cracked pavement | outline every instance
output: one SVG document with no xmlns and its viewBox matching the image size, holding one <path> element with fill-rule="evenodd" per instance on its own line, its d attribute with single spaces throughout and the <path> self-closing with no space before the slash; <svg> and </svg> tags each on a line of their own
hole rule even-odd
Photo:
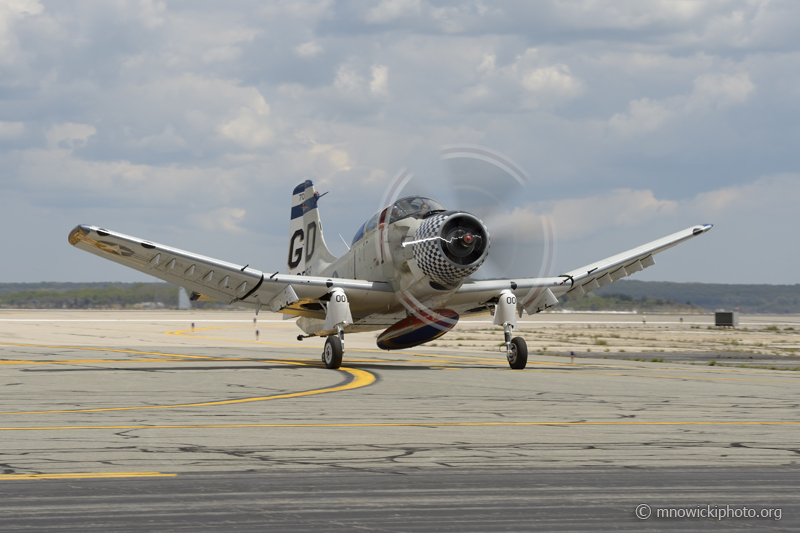
<svg viewBox="0 0 800 533">
<path fill-rule="evenodd" d="M 351 389 L 297 397 L 245 401 L 339 386 L 355 379 L 346 372 L 321 369 L 315 342 L 293 343 L 294 325 L 270 314 L 260 320 L 261 342 L 255 342 L 251 314 L 235 312 L 140 312 L 32 312 L 0 315 L 29 321 L 0 321 L 0 390 L 5 391 L 0 423 L 4 428 L 0 456 L 5 474 L 147 469 L 175 472 L 298 468 L 401 469 L 534 466 L 796 465 L 800 432 L 796 411 L 800 401 L 800 374 L 793 372 L 582 358 L 579 364 L 568 364 L 564 358 L 533 355 L 525 372 L 508 371 L 501 354 L 467 352 L 451 347 L 423 347 L 402 352 L 375 351 L 373 334 L 348 335 L 345 366 L 371 375 L 374 382 Z M 186 327 L 191 321 L 199 324 L 194 334 Z"/>
<path fill-rule="evenodd" d="M 726 475 L 738 470 L 792 471 L 800 462 L 800 372 L 580 357 L 574 365 L 566 358 L 531 354 L 526 371 L 509 371 L 503 354 L 451 346 L 422 347 L 400 352 L 381 352 L 374 347 L 374 334 L 348 335 L 342 371 L 327 370 L 318 362 L 322 343 L 315 340 L 297 343 L 295 325 L 271 314 L 259 316 L 260 340 L 256 342 L 251 314 L 235 312 L 0 312 L 0 412 L 0 473 L 5 476 L 41 474 L 156 472 L 193 476 L 268 474 L 285 481 L 319 475 L 368 476 L 396 475 L 437 477 L 473 472 L 568 472 L 608 468 L 619 481 L 626 468 L 666 471 L 708 468 Z"/>
</svg>

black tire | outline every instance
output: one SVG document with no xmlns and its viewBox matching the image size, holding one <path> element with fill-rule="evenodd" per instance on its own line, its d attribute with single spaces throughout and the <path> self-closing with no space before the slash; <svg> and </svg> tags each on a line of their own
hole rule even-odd
<svg viewBox="0 0 800 533">
<path fill-rule="evenodd" d="M 510 350 L 508 357 L 509 364 L 512 369 L 523 369 L 526 367 L 528 355 L 528 351 L 526 341 L 520 337 L 516 337 L 512 339 L 510 346 Z"/>
<path fill-rule="evenodd" d="M 327 369 L 338 369 L 341 365 L 343 353 L 343 346 L 338 336 L 335 335 L 327 337 L 322 357 L 322 359 Z"/>
</svg>

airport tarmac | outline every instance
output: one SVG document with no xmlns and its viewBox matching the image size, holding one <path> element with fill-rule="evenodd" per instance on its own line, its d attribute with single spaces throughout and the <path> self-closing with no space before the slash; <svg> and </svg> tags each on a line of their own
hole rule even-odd
<svg viewBox="0 0 800 533">
<path fill-rule="evenodd" d="M 525 371 L 511 371 L 498 347 L 503 334 L 484 317 L 464 322 L 433 345 L 386 353 L 375 348 L 375 333 L 347 335 L 344 366 L 336 372 L 321 366 L 321 339 L 296 340 L 297 326 L 277 315 L 233 311 L 4 311 L 0 312 L 0 455 L 0 516 L 9 528 L 53 524 L 75 529 L 122 527 L 110 512 L 116 504 L 127 511 L 115 517 L 137 530 L 161 516 L 183 517 L 163 529 L 214 529 L 216 520 L 235 525 L 237 515 L 250 517 L 240 530 L 256 530 L 268 522 L 277 529 L 302 530 L 325 524 L 330 529 L 405 530 L 475 530 L 528 530 L 537 521 L 559 530 L 621 529 L 636 530 L 770 527 L 792 529 L 800 523 L 800 448 L 800 371 L 671 362 L 669 357 L 724 353 L 792 360 L 800 317 L 741 317 L 741 331 L 709 330 L 711 315 L 679 317 L 595 314 L 544 314 L 519 324 L 532 350 Z M 781 520 L 638 520 L 633 512 L 638 502 L 656 506 L 739 505 L 782 509 Z M 427 498 L 433 508 L 450 510 L 414 523 Z M 660 354 L 661 362 L 622 360 L 644 352 Z M 566 354 L 578 350 L 574 363 Z"/>
</svg>

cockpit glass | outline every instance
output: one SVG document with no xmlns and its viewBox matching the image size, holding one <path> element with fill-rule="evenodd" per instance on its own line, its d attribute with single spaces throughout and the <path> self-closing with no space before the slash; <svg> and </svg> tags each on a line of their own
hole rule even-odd
<svg viewBox="0 0 800 533">
<path fill-rule="evenodd" d="M 432 199 L 424 197 L 407 197 L 399 200 L 394 204 L 390 218 L 390 223 L 409 217 L 420 217 L 431 211 L 443 211 L 447 209 L 438 202 Z"/>
<path fill-rule="evenodd" d="M 392 206 L 389 218 L 389 224 L 409 217 L 415 217 L 419 218 L 432 211 L 445 211 L 446 209 L 442 204 L 430 198 L 416 196 L 414 197 L 406 197 L 399 200 Z M 358 231 L 354 237 L 352 244 L 354 244 L 360 240 L 377 226 L 377 221 L 380 211 L 369 219 Z"/>
</svg>

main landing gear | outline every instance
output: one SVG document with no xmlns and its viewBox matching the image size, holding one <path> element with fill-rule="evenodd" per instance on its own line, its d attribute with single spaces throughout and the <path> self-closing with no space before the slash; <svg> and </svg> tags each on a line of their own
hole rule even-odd
<svg viewBox="0 0 800 533">
<path fill-rule="evenodd" d="M 327 369 L 337 369 L 341 366 L 344 350 L 344 334 L 340 325 L 338 328 L 338 334 L 329 336 L 327 337 L 322 355 L 322 360 Z"/>
<path fill-rule="evenodd" d="M 511 338 L 512 326 L 507 325 L 504 327 L 505 333 L 507 355 L 507 359 L 511 368 L 514 369 L 523 369 L 526 367 L 528 355 L 528 351 L 526 341 L 521 337 L 517 337 Z"/>
<path fill-rule="evenodd" d="M 499 296 L 495 307 L 494 324 L 503 326 L 507 356 L 507 359 L 511 368 L 519 370 L 524 369 L 527 363 L 528 353 L 526 341 L 520 337 L 516 337 L 512 338 L 512 333 L 516 325 L 517 300 L 515 295 L 510 290 L 503 290 Z"/>
<path fill-rule="evenodd" d="M 334 334 L 327 336 L 322 356 L 322 361 L 328 369 L 337 369 L 341 366 L 344 350 L 344 326 L 353 322 L 352 317 L 346 295 L 341 288 L 333 288 L 329 293 L 328 301 L 320 301 L 326 311 L 326 317 L 323 331 L 327 332 L 335 331 Z"/>
</svg>

